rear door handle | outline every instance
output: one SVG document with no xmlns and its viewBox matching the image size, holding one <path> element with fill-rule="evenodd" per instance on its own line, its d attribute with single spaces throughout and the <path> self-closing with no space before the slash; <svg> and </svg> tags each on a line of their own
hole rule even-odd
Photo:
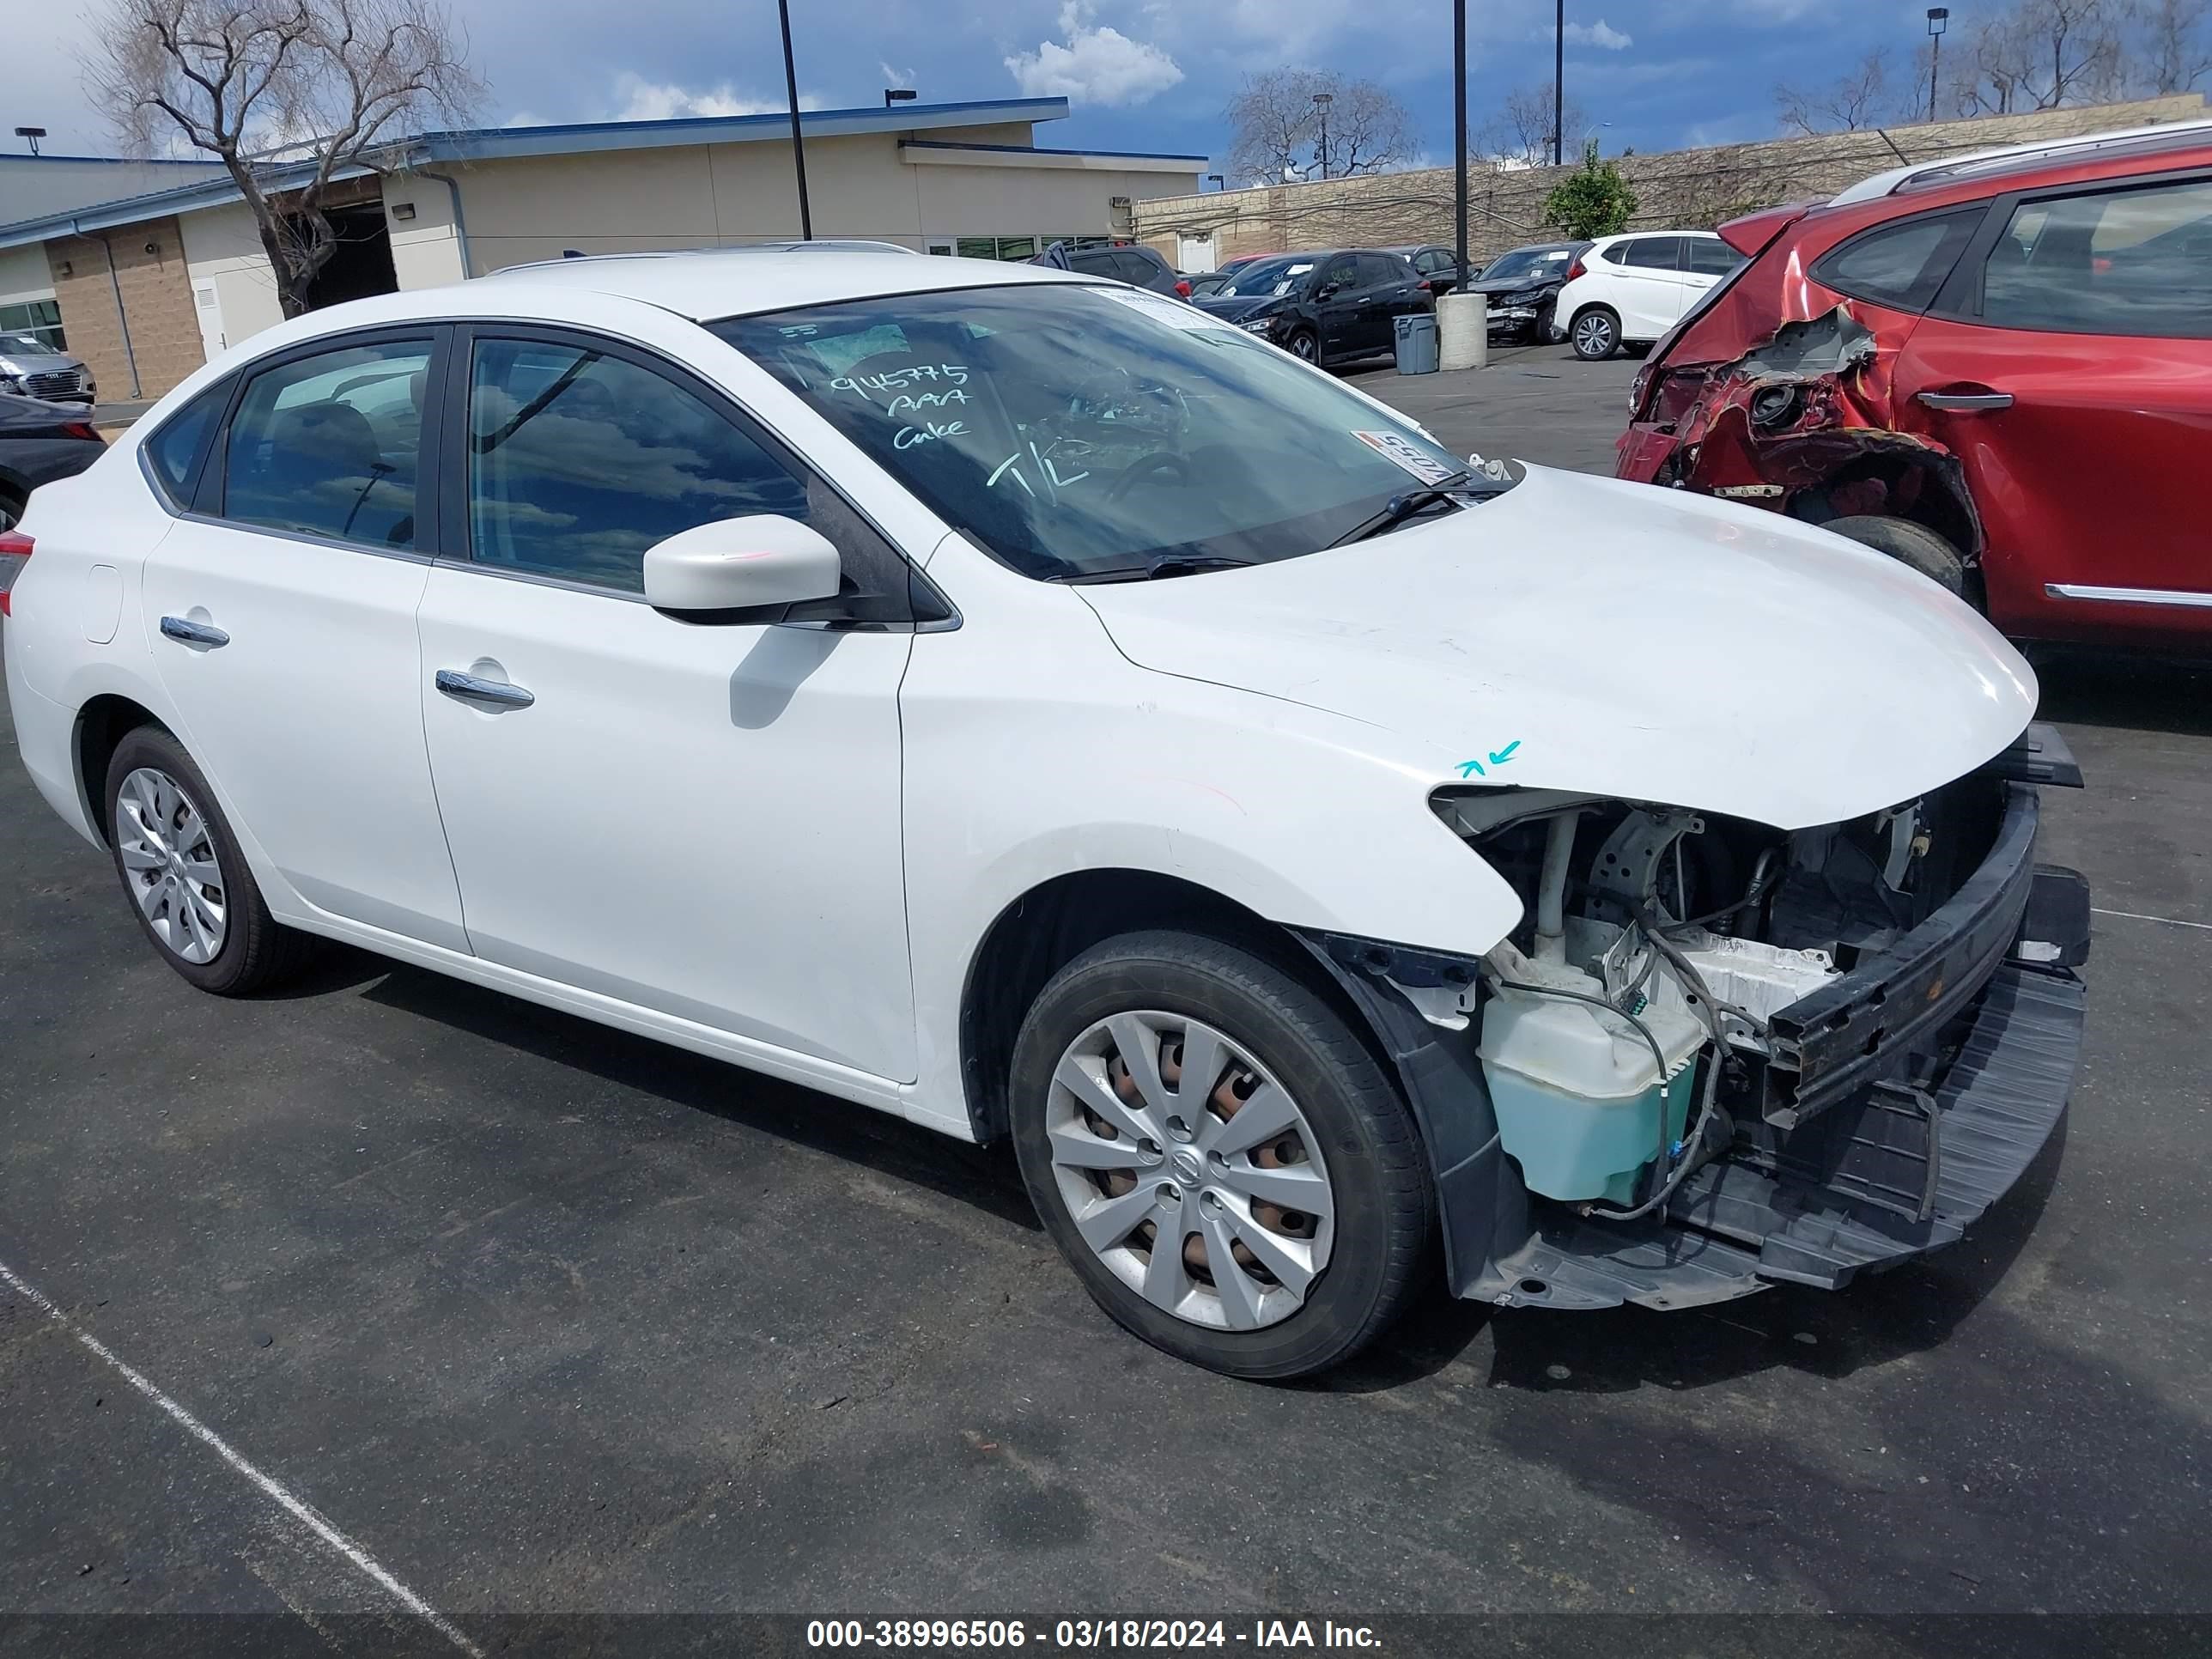
<svg viewBox="0 0 2212 1659">
<path fill-rule="evenodd" d="M 184 643 L 211 648 L 222 647 L 229 642 L 230 635 L 221 629 L 175 617 L 165 616 L 160 620 L 159 629 L 164 636 Z"/>
<path fill-rule="evenodd" d="M 1986 390 L 1978 392 L 1942 392 L 1923 391 L 1917 394 L 1917 401 L 1931 410 L 1956 412 L 1967 412 L 2004 410 L 2014 404 L 2013 394 Z"/>
<path fill-rule="evenodd" d="M 526 708 L 534 704 L 534 695 L 525 688 L 506 682 L 491 680 L 456 671 L 441 669 L 434 675 L 436 690 L 457 699 L 491 703 L 504 707 Z"/>
</svg>

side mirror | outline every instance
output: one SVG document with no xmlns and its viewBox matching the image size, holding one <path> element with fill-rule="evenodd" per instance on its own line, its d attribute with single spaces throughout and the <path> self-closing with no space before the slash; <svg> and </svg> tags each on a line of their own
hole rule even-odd
<svg viewBox="0 0 2212 1659">
<path fill-rule="evenodd" d="M 835 546 L 817 531 L 787 516 L 763 514 L 735 517 L 694 526 L 652 545 L 643 555 L 644 594 L 654 608 L 677 612 L 753 611 L 835 597 L 840 590 L 841 560 Z"/>
</svg>

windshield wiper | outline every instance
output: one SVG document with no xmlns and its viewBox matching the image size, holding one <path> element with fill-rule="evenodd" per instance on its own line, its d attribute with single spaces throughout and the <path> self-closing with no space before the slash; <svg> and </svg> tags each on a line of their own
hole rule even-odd
<svg viewBox="0 0 2212 1659">
<path fill-rule="evenodd" d="M 1249 566 L 1256 561 L 1226 556 L 1170 555 L 1149 562 L 1092 570 L 1083 570 L 1048 579 L 1054 581 L 1069 585 L 1102 583 L 1182 576 L 1210 569 Z"/>
<path fill-rule="evenodd" d="M 1327 545 L 1333 548 L 1352 544 L 1387 532 L 1439 501 L 1464 490 L 1474 477 L 1470 471 L 1463 469 L 1431 484 L 1393 496 L 1385 507 Z"/>
</svg>

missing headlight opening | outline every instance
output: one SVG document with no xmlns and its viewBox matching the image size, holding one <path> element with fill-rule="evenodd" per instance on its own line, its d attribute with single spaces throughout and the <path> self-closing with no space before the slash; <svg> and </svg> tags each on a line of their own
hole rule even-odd
<svg viewBox="0 0 2212 1659">
<path fill-rule="evenodd" d="M 1444 792 L 1437 810 L 1522 896 L 1523 921 L 1480 962 L 1479 981 L 1439 1005 L 1437 991 L 1408 994 L 1433 1022 L 1472 1017 L 1500 1139 L 1533 1194 L 1565 1202 L 1587 1217 L 1630 1221 L 1661 1210 L 1701 1164 L 1731 1155 L 1771 1159 L 1785 1128 L 1822 1109 L 1796 1075 L 1804 1054 L 1802 1030 L 1786 1014 L 1930 916 L 1988 851 L 2002 796 L 1991 780 L 1967 778 L 1932 795 L 1850 822 L 1791 832 L 1680 809 L 1569 797 Z M 1879 1027 L 1866 1038 L 1869 1055 L 1887 1040 Z"/>
</svg>

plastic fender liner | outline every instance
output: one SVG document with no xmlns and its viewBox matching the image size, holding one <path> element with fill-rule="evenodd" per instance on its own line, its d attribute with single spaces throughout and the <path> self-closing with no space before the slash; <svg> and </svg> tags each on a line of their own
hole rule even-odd
<svg viewBox="0 0 2212 1659">
<path fill-rule="evenodd" d="M 1455 1297 L 1493 1299 L 1480 1287 L 1497 1279 L 1496 1259 L 1528 1242 L 1533 1231 L 1529 1194 L 1515 1163 L 1505 1155 L 1477 1052 L 1475 1030 L 1449 1031 L 1428 1022 L 1389 981 L 1418 986 L 1471 984 L 1477 966 L 1474 957 L 1421 951 L 1337 934 L 1292 930 L 1364 1015 L 1394 1063 L 1426 1147 L 1435 1180 L 1449 1284 Z"/>
</svg>

